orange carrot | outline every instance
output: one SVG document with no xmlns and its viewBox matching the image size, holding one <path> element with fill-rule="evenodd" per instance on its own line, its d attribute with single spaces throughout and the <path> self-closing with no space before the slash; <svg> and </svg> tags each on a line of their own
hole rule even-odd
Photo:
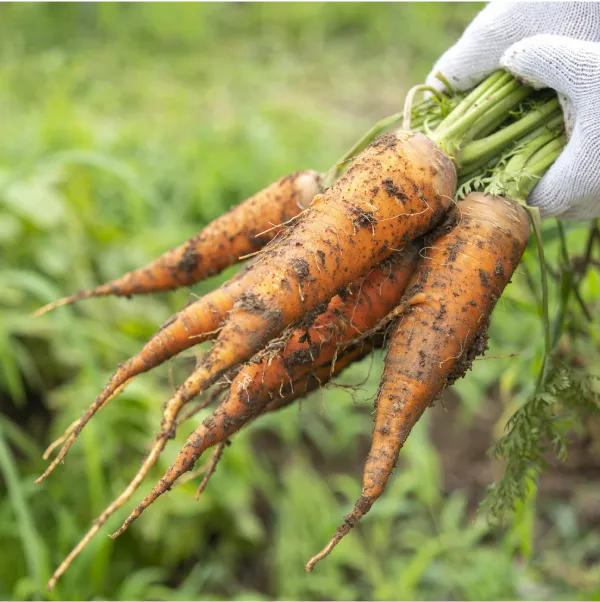
<svg viewBox="0 0 600 602">
<path fill-rule="evenodd" d="M 529 217 L 524 209 L 510 200 L 474 193 L 455 206 L 434 237 L 413 277 L 405 295 L 408 308 L 400 318 L 391 337 L 385 368 L 376 403 L 377 409 L 372 446 L 365 466 L 362 493 L 352 512 L 348 514 L 328 545 L 308 562 L 306 569 L 311 572 L 317 562 L 326 556 L 372 506 L 381 494 L 395 465 L 401 448 L 417 420 L 442 389 L 464 375 L 475 356 L 485 351 L 488 320 L 495 304 L 518 265 L 527 243 L 529 232 Z"/>
<path fill-rule="evenodd" d="M 216 219 L 182 245 L 168 251 L 144 267 L 132 271 L 119 278 L 90 290 L 82 290 L 73 295 L 53 302 L 36 311 L 34 315 L 40 315 L 59 306 L 66 305 L 82 299 L 109 295 L 123 297 L 171 290 L 196 283 L 220 272 L 227 267 L 238 262 L 240 257 L 260 249 L 280 232 L 284 224 L 304 210 L 319 191 L 322 175 L 314 171 L 307 170 L 293 173 L 280 179 Z"/>
</svg>

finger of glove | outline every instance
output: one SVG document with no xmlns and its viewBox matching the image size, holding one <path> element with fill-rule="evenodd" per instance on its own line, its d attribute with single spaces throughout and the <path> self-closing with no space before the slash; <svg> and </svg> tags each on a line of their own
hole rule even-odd
<svg viewBox="0 0 600 602">
<path fill-rule="evenodd" d="M 600 108 L 595 100 L 600 88 L 600 44 L 582 41 L 562 36 L 546 35 L 537 35 L 514 44 L 502 57 L 501 62 L 504 67 L 533 87 L 551 87 L 567 100 L 563 104 L 569 142 L 560 156 L 533 191 L 529 198 L 531 204 L 539 207 L 543 216 L 559 216 L 565 219 L 586 219 L 600 215 Z"/>
<path fill-rule="evenodd" d="M 500 64 L 529 85 L 536 88 L 550 87 L 567 98 L 577 106 L 592 100 L 592 94 L 596 93 L 600 75 L 600 43 L 578 40 L 565 36 L 545 34 L 539 34 L 522 40 L 509 47 L 500 59 Z"/>
<path fill-rule="evenodd" d="M 444 90 L 444 86 L 434 75 L 440 71 L 457 90 L 467 89 L 475 85 L 499 67 L 501 55 L 516 42 L 525 38 L 544 33 L 562 35 L 576 39 L 600 42 L 600 2 L 526 2 L 512 3 L 492 2 L 481 11 L 467 28 L 456 44 L 439 58 L 427 79 L 427 83 L 440 90 Z"/>
<path fill-rule="evenodd" d="M 570 140 L 563 151 L 529 196 L 528 203 L 539 208 L 542 217 L 559 217 L 563 219 L 579 220 L 600 217 L 600 128 L 592 135 L 582 132 L 582 125 L 577 121 Z"/>
<path fill-rule="evenodd" d="M 500 58 L 507 47 L 523 37 L 523 28 L 520 22 L 519 11 L 515 10 L 514 5 L 497 2 L 487 5 L 473 20 L 467 27 L 459 40 L 438 59 L 426 80 L 427 84 L 441 91 L 445 89 L 444 84 L 434 76 L 440 72 L 456 90 L 465 90 L 473 87 L 498 68 Z M 528 3 L 524 3 L 525 11 Z"/>
</svg>

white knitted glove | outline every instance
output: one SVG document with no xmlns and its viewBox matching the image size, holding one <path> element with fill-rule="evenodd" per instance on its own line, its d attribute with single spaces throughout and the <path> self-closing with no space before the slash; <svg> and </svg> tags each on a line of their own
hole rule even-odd
<svg viewBox="0 0 600 602">
<path fill-rule="evenodd" d="M 501 66 L 534 87 L 550 87 L 557 91 L 564 111 L 569 142 L 560 156 L 535 188 L 528 200 L 531 205 L 539 207 L 543 217 L 555 216 L 565 219 L 587 219 L 600 216 L 600 103 L 595 100 L 600 98 L 600 2 L 558 2 L 502 3 L 491 3 L 473 20 L 457 43 L 439 59 L 426 82 L 440 90 L 444 86 L 434 76 L 439 70 L 456 89 L 468 89 Z"/>
</svg>

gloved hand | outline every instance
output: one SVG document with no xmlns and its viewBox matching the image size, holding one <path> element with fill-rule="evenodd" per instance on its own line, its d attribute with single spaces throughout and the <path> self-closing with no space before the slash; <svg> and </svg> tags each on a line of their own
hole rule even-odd
<svg viewBox="0 0 600 602">
<path fill-rule="evenodd" d="M 600 2 L 559 2 L 497 3 L 487 5 L 467 28 L 460 40 L 438 60 L 427 80 L 428 84 L 441 90 L 445 87 L 434 75 L 440 71 L 456 89 L 461 90 L 472 87 L 501 66 L 534 88 L 549 87 L 557 91 L 564 113 L 569 142 L 560 156 L 535 188 L 528 199 L 529 204 L 539 207 L 542 217 L 556 216 L 565 219 L 587 219 L 600 216 L 600 104 L 595 103 L 600 93 Z"/>
</svg>

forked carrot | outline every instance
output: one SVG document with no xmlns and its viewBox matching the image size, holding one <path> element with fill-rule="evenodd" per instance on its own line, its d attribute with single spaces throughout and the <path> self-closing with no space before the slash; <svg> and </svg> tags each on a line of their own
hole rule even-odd
<svg viewBox="0 0 600 602">
<path fill-rule="evenodd" d="M 442 389 L 464 375 L 474 358 L 485 350 L 488 320 L 494 306 L 518 265 L 528 240 L 530 223 L 528 214 L 522 207 L 507 199 L 473 193 L 454 207 L 438 231 L 440 238 L 433 238 L 406 292 L 406 297 L 416 299 L 415 303 L 409 303 L 392 334 L 384 372 L 376 402 L 377 409 L 371 449 L 365 466 L 362 493 L 352 512 L 348 514 L 328 545 L 308 562 L 306 569 L 311 572 L 317 562 L 326 556 L 372 506 L 381 494 L 397 461 L 400 450 L 417 420 Z"/>
</svg>

